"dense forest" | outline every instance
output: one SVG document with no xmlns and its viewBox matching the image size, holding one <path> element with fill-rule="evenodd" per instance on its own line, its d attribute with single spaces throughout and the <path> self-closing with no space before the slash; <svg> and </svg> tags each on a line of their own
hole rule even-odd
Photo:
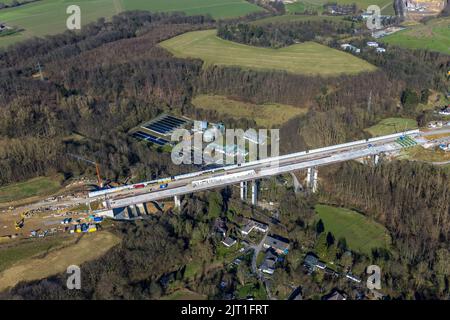
<svg viewBox="0 0 450 320">
<path fill-rule="evenodd" d="M 139 143 L 127 137 L 127 131 L 141 122 L 151 118 L 164 110 L 172 110 L 177 113 L 187 107 L 193 91 L 193 81 L 201 70 L 201 62 L 175 59 L 156 45 L 160 41 L 190 30 L 209 27 L 211 21 L 204 17 L 187 17 L 175 14 L 154 14 L 138 12 L 118 15 L 109 22 L 101 20 L 86 27 L 79 33 L 68 32 L 45 39 L 31 40 L 0 53 L 0 101 L 2 116 L 0 120 L 0 184 L 16 181 L 56 171 L 77 172 L 78 163 L 64 158 L 67 151 L 87 155 L 101 162 L 107 176 L 113 179 L 131 174 L 142 178 L 157 175 L 170 163 L 163 155 L 150 152 L 145 144 Z M 71 143 L 65 139 L 75 132 L 87 139 Z M 42 66 L 44 81 L 39 80 L 38 63 Z"/>
<path fill-rule="evenodd" d="M 223 24 L 219 25 L 217 35 L 223 39 L 237 42 L 255 46 L 278 48 L 288 46 L 300 42 L 310 41 L 319 38 L 334 38 L 338 36 L 352 34 L 355 30 L 355 26 L 353 22 L 343 21 L 336 22 L 331 20 L 324 19 L 321 21 L 310 20 L 291 23 L 272 23 L 261 25 L 248 24 L 244 23 L 234 24 Z"/>
<path fill-rule="evenodd" d="M 138 179 L 151 178 L 168 170 L 167 154 L 147 152 L 145 145 L 132 140 L 126 134 L 129 129 L 163 111 L 194 116 L 199 114 L 190 103 L 193 94 L 210 93 L 227 95 L 260 103 L 269 102 L 281 102 L 311 109 L 305 117 L 292 120 L 280 129 L 286 136 L 299 135 L 299 139 L 283 139 L 281 148 L 285 151 L 330 144 L 364 136 L 362 129 L 373 124 L 382 117 L 402 114 L 415 115 L 414 104 L 402 105 L 398 102 L 406 90 L 419 94 L 425 90 L 443 88 L 445 79 L 443 75 L 450 63 L 447 56 L 428 52 L 390 48 L 387 55 L 377 55 L 372 52 L 365 53 L 361 56 L 379 67 L 379 71 L 357 75 L 329 78 L 295 75 L 283 72 L 246 71 L 230 67 L 202 67 L 202 61 L 175 58 L 156 44 L 161 41 L 187 31 L 211 27 L 216 23 L 209 18 L 200 16 L 188 17 L 178 14 L 154 14 L 142 12 L 129 12 L 115 16 L 110 23 L 102 19 L 85 27 L 80 33 L 69 32 L 43 39 L 34 39 L 0 52 L 0 102 L 3 115 L 0 119 L 0 163 L 4 169 L 0 173 L 0 185 L 57 171 L 68 174 L 81 172 L 80 164 L 64 158 L 67 152 L 82 154 L 95 159 L 106 169 L 105 174 L 113 180 L 132 175 Z M 85 140 L 71 142 L 69 138 L 74 133 L 81 135 Z M 40 80 L 38 65 L 42 68 L 44 81 Z M 232 119 L 225 119 L 228 125 L 235 124 Z M 169 169 L 174 173 L 182 169 L 177 167 Z M 239 124 L 250 123 L 244 119 Z"/>
</svg>

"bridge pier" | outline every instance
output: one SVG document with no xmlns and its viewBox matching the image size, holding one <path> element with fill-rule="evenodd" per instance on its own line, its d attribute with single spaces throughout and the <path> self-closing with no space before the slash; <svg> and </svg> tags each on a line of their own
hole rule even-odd
<svg viewBox="0 0 450 320">
<path fill-rule="evenodd" d="M 256 205 L 257 204 L 257 200 L 258 194 L 257 196 L 258 190 L 258 185 L 257 180 L 253 180 L 252 183 L 252 194 L 251 203 L 252 205 Z"/>
<path fill-rule="evenodd" d="M 140 216 L 147 215 L 147 212 L 146 211 L 143 203 L 138 203 L 140 204 L 136 204 L 136 209 L 137 209 Z"/>
<path fill-rule="evenodd" d="M 178 210 L 181 208 L 181 200 L 180 196 L 174 196 L 174 208 Z"/>
<path fill-rule="evenodd" d="M 242 201 L 245 201 L 247 197 L 247 181 L 243 181 L 241 182 L 240 183 L 240 197 Z"/>
<path fill-rule="evenodd" d="M 378 165 L 378 164 L 380 160 L 380 156 L 377 154 L 376 154 L 372 156 L 372 161 L 374 165 Z"/>
<path fill-rule="evenodd" d="M 308 189 L 314 193 L 317 192 L 318 188 L 318 168 L 316 167 L 312 167 L 307 169 L 307 178 L 306 180 Z"/>
<path fill-rule="evenodd" d="M 291 174 L 293 181 L 294 189 L 295 193 L 299 193 L 300 192 L 303 190 L 303 187 L 299 181 L 297 177 L 294 173 L 294 172 L 289 173 Z"/>
</svg>

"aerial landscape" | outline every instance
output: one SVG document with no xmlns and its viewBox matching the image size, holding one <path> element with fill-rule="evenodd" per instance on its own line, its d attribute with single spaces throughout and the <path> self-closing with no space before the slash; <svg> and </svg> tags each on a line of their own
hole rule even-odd
<svg viewBox="0 0 450 320">
<path fill-rule="evenodd" d="M 311 300 L 380 300 L 387 303 L 403 300 L 450 300 L 450 4 L 444 0 L 0 0 L 0 300 L 135 300 L 189 302 L 169 311 L 176 315 L 229 316 L 225 309 L 205 303 L 228 302 L 235 315 L 273 316 L 275 308 Z"/>
</svg>

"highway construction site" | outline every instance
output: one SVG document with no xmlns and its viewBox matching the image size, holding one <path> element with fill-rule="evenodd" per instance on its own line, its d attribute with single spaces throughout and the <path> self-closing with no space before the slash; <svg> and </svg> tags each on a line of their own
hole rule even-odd
<svg viewBox="0 0 450 320">
<path fill-rule="evenodd" d="M 112 184 L 110 180 L 102 178 L 100 166 L 94 161 L 78 155 L 68 155 L 74 159 L 95 167 L 96 180 L 81 178 L 64 187 L 57 195 L 22 205 L 5 207 L 0 207 L 0 243 L 18 238 L 41 238 L 64 233 L 72 234 L 96 232 L 100 230 L 104 218 L 112 218 L 118 220 L 128 220 L 141 219 L 148 215 L 163 213 L 180 207 L 182 195 L 221 188 L 232 185 L 239 188 L 241 200 L 245 201 L 249 197 L 253 206 L 265 201 L 258 198 L 258 180 L 269 177 L 297 172 L 304 172 L 298 176 L 306 178 L 299 184 L 306 186 L 305 190 L 312 192 L 317 191 L 319 178 L 318 167 L 351 160 L 356 160 L 368 164 L 376 164 L 381 160 L 389 160 L 398 156 L 402 150 L 417 146 L 444 145 L 450 143 L 450 128 L 442 127 L 422 130 L 413 130 L 400 133 L 331 146 L 248 162 L 192 172 L 176 176 L 161 177 L 154 180 L 128 184 Z M 136 138 L 151 143 L 160 145 L 164 138 L 157 138 L 150 130 L 156 130 L 167 136 L 172 130 L 190 121 L 174 117 L 164 116 L 144 125 L 149 131 L 145 136 L 137 135 L 135 129 L 131 134 Z M 94 186 L 94 190 L 86 186 Z"/>
</svg>

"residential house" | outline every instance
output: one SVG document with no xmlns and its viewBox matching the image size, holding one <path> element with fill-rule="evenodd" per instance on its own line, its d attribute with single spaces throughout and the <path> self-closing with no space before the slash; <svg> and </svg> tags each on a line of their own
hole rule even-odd
<svg viewBox="0 0 450 320">
<path fill-rule="evenodd" d="M 305 257 L 304 262 L 304 266 L 311 271 L 315 271 L 317 269 L 325 270 L 326 269 L 326 265 L 325 263 L 320 261 L 316 256 L 310 253 L 308 253 Z"/>
<path fill-rule="evenodd" d="M 356 53 L 360 53 L 361 50 L 358 48 L 350 44 L 346 43 L 344 44 L 342 44 L 341 47 L 343 50 L 350 51 Z"/>
<path fill-rule="evenodd" d="M 259 270 L 265 273 L 269 274 L 273 274 L 275 270 L 275 266 L 278 260 L 278 258 L 276 254 L 271 250 L 267 250 L 267 251 L 263 262 L 259 268 Z"/>
<path fill-rule="evenodd" d="M 376 49 L 377 54 L 378 53 L 382 53 L 386 52 L 386 49 L 384 48 L 379 47 L 377 48 Z"/>
<path fill-rule="evenodd" d="M 378 43 L 373 41 L 369 41 L 368 43 L 367 41 L 367 46 L 377 48 L 379 47 L 379 44 Z"/>
<path fill-rule="evenodd" d="M 441 115 L 450 115 L 450 107 L 448 106 L 443 108 L 439 111 L 440 116 Z"/>
<path fill-rule="evenodd" d="M 277 254 L 287 254 L 289 250 L 289 241 L 279 236 L 274 235 L 272 236 L 267 236 L 265 240 L 263 245 L 266 249 L 270 248 L 274 250 Z"/>
<path fill-rule="evenodd" d="M 333 15 L 350 15 L 355 14 L 357 9 L 355 4 L 348 5 L 340 5 L 333 3 L 328 3 L 330 4 L 325 4 L 324 7 L 325 11 Z"/>
<path fill-rule="evenodd" d="M 223 237 L 226 237 L 227 228 L 225 220 L 221 218 L 217 218 L 214 223 L 214 232 L 219 234 Z"/>
<path fill-rule="evenodd" d="M 252 232 L 251 231 L 255 230 L 260 232 L 265 233 L 269 230 L 269 226 L 268 225 L 257 221 L 252 219 L 250 219 L 245 226 L 241 229 L 241 233 L 245 236 Z"/>
<path fill-rule="evenodd" d="M 231 247 L 237 243 L 237 240 L 231 237 L 227 237 L 221 242 L 227 247 Z"/>
</svg>

